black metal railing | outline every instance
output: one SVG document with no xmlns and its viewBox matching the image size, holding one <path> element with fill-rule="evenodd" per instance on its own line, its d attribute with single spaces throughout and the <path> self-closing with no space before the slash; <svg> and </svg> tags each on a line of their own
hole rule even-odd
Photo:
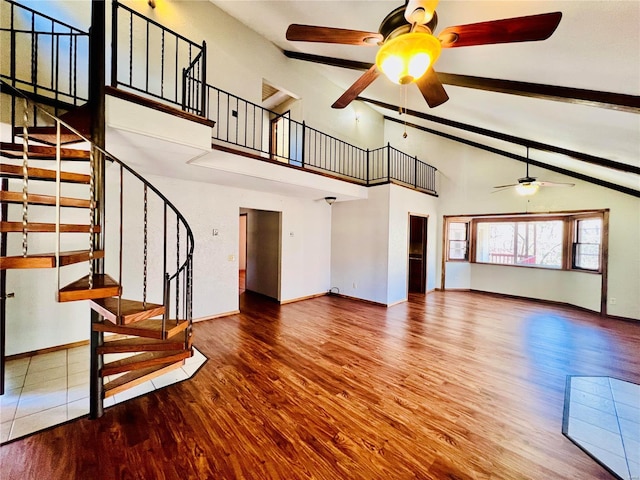
<svg viewBox="0 0 640 480">
<path fill-rule="evenodd" d="M 0 20 L 0 42 L 3 46 L 2 57 L 9 60 L 1 62 L 0 76 L 15 88 L 23 91 L 43 101 L 49 100 L 57 109 L 61 104 L 78 105 L 86 102 L 88 97 L 88 63 L 89 41 L 88 33 L 11 0 L 2 0 Z"/>
<path fill-rule="evenodd" d="M 394 181 L 428 193 L 436 194 L 436 168 L 389 145 L 378 149 L 368 150 L 356 146 L 291 119 L 285 114 L 280 114 L 208 84 L 206 91 L 207 118 L 215 122 L 212 134 L 213 141 L 240 147 L 267 159 L 279 161 L 294 166 L 326 173 L 365 185 L 375 185 Z"/>
<path fill-rule="evenodd" d="M 181 106 L 183 110 L 197 115 L 204 116 L 206 115 L 206 82 L 206 42 L 203 41 L 201 50 L 192 61 L 187 68 L 183 69 L 182 76 L 183 85 L 182 86 L 182 101 Z"/>
<path fill-rule="evenodd" d="M 206 85 L 206 45 L 204 41 L 201 46 L 115 0 L 112 4 L 112 40 L 111 85 L 115 87 L 124 87 L 176 105 L 185 110 L 200 114 L 205 111 L 204 99 L 206 95 L 200 85 Z"/>
</svg>

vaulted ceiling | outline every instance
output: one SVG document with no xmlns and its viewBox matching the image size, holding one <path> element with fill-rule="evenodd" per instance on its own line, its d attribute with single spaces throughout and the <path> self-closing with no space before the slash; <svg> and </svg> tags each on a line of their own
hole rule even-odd
<svg viewBox="0 0 640 480">
<path fill-rule="evenodd" d="M 532 163 L 585 177 L 640 197 L 640 20 L 640 1 L 529 1 L 441 0 L 437 7 L 438 23 L 435 34 L 449 26 L 560 11 L 562 19 L 555 33 L 546 41 L 443 49 L 435 68 L 450 98 L 448 102 L 430 109 L 415 86 L 410 85 L 403 97 L 402 89 L 382 76 L 362 92 L 360 98 L 389 118 L 479 145 L 487 145 L 517 160 L 523 160 L 529 146 Z M 377 47 L 287 41 L 285 35 L 288 25 L 294 23 L 325 26 L 376 32 L 387 14 L 402 4 L 402 0 L 280 1 L 263 0 L 227 1 L 211 0 L 220 8 L 269 40 L 295 61 L 312 62 L 318 66 L 318 74 L 323 75 L 345 90 L 357 80 L 374 61 Z M 398 106 L 408 109 L 408 115 L 398 116 Z"/>
</svg>

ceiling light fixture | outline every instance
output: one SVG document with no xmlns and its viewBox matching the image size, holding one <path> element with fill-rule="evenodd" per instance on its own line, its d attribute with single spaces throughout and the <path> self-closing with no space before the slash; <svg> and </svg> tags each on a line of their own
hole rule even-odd
<svg viewBox="0 0 640 480">
<path fill-rule="evenodd" d="M 520 195 L 525 196 L 531 196 L 535 194 L 539 189 L 539 184 L 530 182 L 525 182 L 515 185 L 516 192 Z"/>
<path fill-rule="evenodd" d="M 152 8 L 156 8 L 156 1 L 154 0 L 148 0 L 148 5 Z"/>
<path fill-rule="evenodd" d="M 336 197 L 332 196 L 328 196 L 324 198 L 328 205 L 329 203 L 330 207 L 336 201 Z"/>
<path fill-rule="evenodd" d="M 403 85 L 414 82 L 424 75 L 432 64 L 438 59 L 441 51 L 441 44 L 433 35 L 424 31 L 415 31 L 411 33 L 403 34 L 385 42 L 380 48 L 376 56 L 376 65 L 392 82 Z"/>
</svg>

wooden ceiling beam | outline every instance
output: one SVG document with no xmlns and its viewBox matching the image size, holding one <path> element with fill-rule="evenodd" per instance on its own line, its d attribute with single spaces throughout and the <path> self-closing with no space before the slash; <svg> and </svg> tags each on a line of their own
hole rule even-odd
<svg viewBox="0 0 640 480">
<path fill-rule="evenodd" d="M 498 132 L 480 127 L 439 117 L 422 112 L 403 108 L 402 110 L 403 114 L 440 124 L 489 137 L 514 144 L 522 145 L 531 149 L 561 154 L 583 162 L 607 168 L 640 175 L 640 167 L 633 165 L 615 161 L 600 157 L 524 138 Z M 400 108 L 399 106 L 363 97 L 357 97 L 357 100 L 369 103 L 376 106 L 398 112 Z"/>
<path fill-rule="evenodd" d="M 536 166 L 577 179 L 604 187 L 629 195 L 640 198 L 640 191 L 604 180 L 543 162 L 525 157 L 477 142 L 450 134 L 438 131 L 433 129 L 394 118 L 386 116 L 383 119 L 394 122 L 454 141 L 499 155 Z"/>
<path fill-rule="evenodd" d="M 443 84 L 528 97 L 603 108 L 634 113 L 640 113 L 640 96 L 558 86 L 488 78 L 438 72 L 438 77 Z M 373 65 L 369 63 L 302 53 L 285 50 L 284 54 L 289 58 L 326 65 L 357 70 L 367 70 Z"/>
</svg>

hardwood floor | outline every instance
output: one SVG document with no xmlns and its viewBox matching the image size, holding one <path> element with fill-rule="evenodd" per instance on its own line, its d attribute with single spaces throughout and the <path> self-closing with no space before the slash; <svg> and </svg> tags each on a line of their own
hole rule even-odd
<svg viewBox="0 0 640 480">
<path fill-rule="evenodd" d="M 437 292 L 427 296 L 413 295 L 408 303 L 386 308 L 329 296 L 282 306 L 248 293 L 241 296 L 241 314 L 194 325 L 196 346 L 210 359 L 191 380 L 109 408 L 100 420 L 82 419 L 1 447 L 0 452 L 2 479 L 308 479 L 608 479 L 612 476 L 561 434 L 565 375 L 608 375 L 640 384 L 640 323 L 600 319 L 598 315 L 526 301 L 459 292 Z"/>
</svg>

